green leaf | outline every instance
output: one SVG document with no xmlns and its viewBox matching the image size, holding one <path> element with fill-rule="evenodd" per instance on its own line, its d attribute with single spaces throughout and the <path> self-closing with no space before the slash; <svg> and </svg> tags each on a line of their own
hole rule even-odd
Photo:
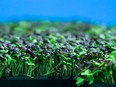
<svg viewBox="0 0 116 87">
<path fill-rule="evenodd" d="M 94 79 L 93 75 L 91 75 L 87 77 L 89 82 L 89 84 L 93 84 L 94 80 Z"/>
<path fill-rule="evenodd" d="M 102 66 L 104 64 L 102 63 L 98 63 L 100 62 L 93 61 L 94 64 L 98 66 Z"/>
<path fill-rule="evenodd" d="M 79 86 L 83 85 L 84 83 L 84 79 L 82 77 L 78 77 L 76 80 L 76 85 Z"/>
<path fill-rule="evenodd" d="M 87 76 L 91 75 L 91 71 L 89 69 L 85 69 L 85 71 L 80 74 L 83 75 Z"/>
<path fill-rule="evenodd" d="M 7 50 L 0 50 L 0 53 L 7 53 L 9 51 Z"/>
<path fill-rule="evenodd" d="M 8 54 L 6 58 L 6 62 L 9 66 L 11 63 L 12 62 L 14 62 L 15 64 L 16 60 L 14 59 L 9 55 Z"/>
<path fill-rule="evenodd" d="M 35 64 L 31 62 L 26 62 L 27 64 L 31 66 L 35 66 Z"/>
<path fill-rule="evenodd" d="M 110 54 L 105 56 L 108 60 L 115 61 L 116 61 L 116 51 L 112 51 Z"/>
<path fill-rule="evenodd" d="M 83 75 L 87 77 L 87 79 L 86 80 L 90 83 L 88 84 L 92 84 L 94 81 L 94 73 L 92 73 L 89 69 L 85 69 L 85 71 L 80 74 Z"/>
<path fill-rule="evenodd" d="M 16 45 L 17 47 L 21 47 L 21 44 L 17 43 Z"/>
<path fill-rule="evenodd" d="M 30 36 L 29 38 L 28 36 L 28 41 L 33 42 L 31 43 L 36 43 L 37 41 L 35 37 Z"/>
</svg>

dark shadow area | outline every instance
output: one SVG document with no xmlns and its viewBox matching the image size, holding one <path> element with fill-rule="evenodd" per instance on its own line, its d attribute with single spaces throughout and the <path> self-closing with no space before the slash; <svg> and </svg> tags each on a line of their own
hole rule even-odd
<svg viewBox="0 0 116 87">
<path fill-rule="evenodd" d="M 0 80 L 0 87 L 77 87 L 75 85 L 75 81 L 73 80 Z"/>
</svg>

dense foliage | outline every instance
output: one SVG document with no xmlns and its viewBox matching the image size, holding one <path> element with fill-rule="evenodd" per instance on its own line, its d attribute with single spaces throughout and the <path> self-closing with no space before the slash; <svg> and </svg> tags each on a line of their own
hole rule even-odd
<svg viewBox="0 0 116 87">
<path fill-rule="evenodd" d="M 74 77 L 77 81 L 77 85 L 79 86 L 84 84 L 84 82 L 88 82 L 89 84 L 96 83 L 102 83 L 115 84 L 116 82 L 116 74 L 115 76 L 116 70 L 116 30 L 115 26 L 110 29 L 107 28 L 102 26 L 93 25 L 74 22 L 75 23 L 53 23 L 45 22 L 36 23 L 24 22 L 20 22 L 18 23 L 13 23 L 1 24 L 0 27 L 0 77 L 13 76 L 27 76 L 34 77 L 38 76 L 67 77 Z"/>
</svg>

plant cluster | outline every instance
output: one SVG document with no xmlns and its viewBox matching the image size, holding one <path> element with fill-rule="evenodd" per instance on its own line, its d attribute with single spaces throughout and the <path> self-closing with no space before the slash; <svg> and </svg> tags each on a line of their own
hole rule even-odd
<svg viewBox="0 0 116 87">
<path fill-rule="evenodd" d="M 5 31 L 5 32 L 0 33 L 0 77 L 13 76 L 27 76 L 34 77 L 38 76 L 65 77 L 72 77 L 76 79 L 77 80 L 76 84 L 79 86 L 84 84 L 84 82 L 88 82 L 89 84 L 96 83 L 102 83 L 115 84 L 116 82 L 116 74 L 115 76 L 116 70 L 116 30 L 115 28 L 111 29 L 110 30 L 103 27 L 94 26 L 86 24 L 72 23 L 66 23 L 68 24 L 63 23 L 59 24 L 59 23 L 54 24 L 50 23 L 44 24 L 34 23 L 23 23 L 22 26 L 20 22 L 17 26 L 14 22 L 13 24 L 8 24 L 2 25 L 1 31 L 4 27 Z M 31 26 L 30 28 L 29 30 L 29 26 Z"/>
</svg>

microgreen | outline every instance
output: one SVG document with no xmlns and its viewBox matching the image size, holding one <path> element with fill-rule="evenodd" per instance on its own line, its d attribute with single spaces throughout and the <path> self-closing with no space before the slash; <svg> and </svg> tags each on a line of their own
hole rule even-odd
<svg viewBox="0 0 116 87">
<path fill-rule="evenodd" d="M 79 86 L 83 85 L 86 81 L 89 84 L 97 83 L 101 83 L 116 84 L 116 74 L 115 76 L 116 68 L 116 32 L 115 28 L 108 30 L 105 27 L 86 24 L 76 23 L 39 23 L 41 24 L 34 22 L 35 23 L 24 22 L 20 22 L 18 23 L 14 23 L 2 25 L 4 26 L 4 32 L 0 32 L 0 77 L 15 76 L 27 76 L 34 77 L 38 76 L 67 77 L 72 77 L 77 78 L 76 81 L 76 85 Z"/>
</svg>

